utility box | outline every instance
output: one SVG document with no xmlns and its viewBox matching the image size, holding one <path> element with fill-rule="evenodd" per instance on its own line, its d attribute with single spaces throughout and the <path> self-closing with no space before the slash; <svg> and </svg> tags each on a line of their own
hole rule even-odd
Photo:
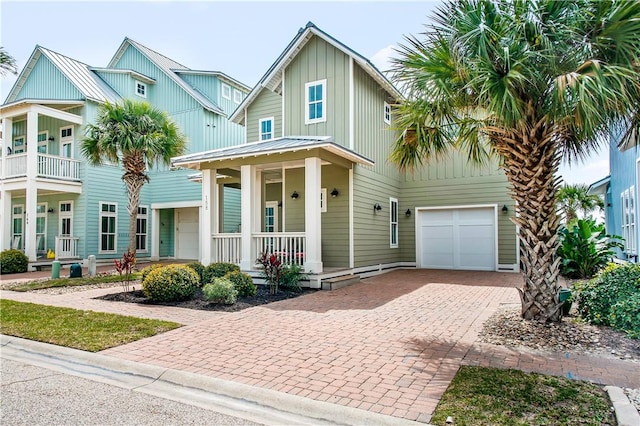
<svg viewBox="0 0 640 426">
<path fill-rule="evenodd" d="M 82 268 L 80 264 L 79 263 L 75 263 L 70 266 L 70 273 L 69 277 L 72 278 L 81 278 L 82 276 Z"/>
</svg>

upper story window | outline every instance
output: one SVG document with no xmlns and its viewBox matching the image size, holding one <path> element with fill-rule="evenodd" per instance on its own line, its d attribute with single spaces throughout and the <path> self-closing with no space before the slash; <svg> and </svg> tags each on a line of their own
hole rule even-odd
<svg viewBox="0 0 640 426">
<path fill-rule="evenodd" d="M 45 131 L 43 132 L 39 132 L 37 136 L 38 147 L 37 148 L 38 153 L 41 153 L 46 154 L 48 150 L 48 133 L 49 132 Z"/>
<path fill-rule="evenodd" d="M 311 82 L 305 84 L 305 124 L 309 124 L 321 122 L 326 122 L 326 79 L 317 81 Z"/>
<path fill-rule="evenodd" d="M 61 139 L 74 137 L 73 136 L 73 127 L 65 127 L 60 129 L 61 135 Z"/>
<path fill-rule="evenodd" d="M 13 146 L 12 153 L 14 154 L 18 154 L 26 152 L 26 140 L 25 136 L 18 136 L 20 137 L 15 137 L 13 141 Z"/>
<path fill-rule="evenodd" d="M 274 137 L 273 126 L 274 120 L 273 116 L 269 118 L 259 119 L 259 139 L 260 141 L 273 139 Z"/>
<path fill-rule="evenodd" d="M 399 232 L 398 223 L 398 200 L 395 198 L 390 198 L 390 248 L 398 248 L 398 236 Z"/>
<path fill-rule="evenodd" d="M 145 98 L 147 97 L 146 92 L 146 84 L 136 80 L 135 82 L 135 86 L 136 90 L 135 91 L 138 96 Z"/>
<path fill-rule="evenodd" d="M 234 95 L 234 103 L 238 104 L 242 102 L 243 96 L 241 91 L 234 89 L 233 93 Z"/>
<path fill-rule="evenodd" d="M 228 85 L 224 83 L 222 83 L 222 97 L 226 99 L 231 99 L 231 87 Z"/>
<path fill-rule="evenodd" d="M 386 102 L 384 102 L 384 122 L 387 124 L 391 124 L 391 105 Z"/>
</svg>

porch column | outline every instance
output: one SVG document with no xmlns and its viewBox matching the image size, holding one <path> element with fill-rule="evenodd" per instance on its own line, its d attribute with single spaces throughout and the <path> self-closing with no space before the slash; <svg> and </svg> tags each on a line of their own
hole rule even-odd
<svg viewBox="0 0 640 426">
<path fill-rule="evenodd" d="M 240 266 L 241 270 L 251 270 L 256 260 L 256 246 L 252 234 L 256 228 L 254 228 L 256 220 L 256 213 L 255 203 L 260 204 L 260 184 L 257 171 L 256 166 L 252 165 L 241 165 L 241 257 Z"/>
<path fill-rule="evenodd" d="M 38 117 L 38 113 L 30 110 L 27 114 L 27 132 L 26 136 L 27 150 L 27 168 L 25 214 L 25 226 L 24 247 L 26 256 L 33 262 L 37 260 L 36 233 L 37 203 L 37 187 L 36 178 L 38 170 L 37 149 Z"/>
<path fill-rule="evenodd" d="M 219 194 L 216 179 L 216 169 L 202 169 L 202 197 L 201 220 L 201 233 L 202 237 L 201 260 L 202 264 L 207 265 L 215 261 L 214 254 L 212 250 L 213 240 L 212 235 L 219 233 L 218 221 L 218 200 Z"/>
<path fill-rule="evenodd" d="M 0 215 L 2 223 L 0 223 L 0 252 L 9 249 L 11 245 L 12 233 L 12 193 L 3 189 L 0 195 Z"/>
<path fill-rule="evenodd" d="M 320 273 L 323 269 L 321 247 L 321 162 L 320 158 L 314 157 L 305 159 L 305 231 L 306 239 L 304 272 L 315 273 Z"/>
<path fill-rule="evenodd" d="M 152 240 L 151 249 L 151 260 L 155 261 L 159 260 L 160 233 L 160 210 L 152 207 L 151 210 L 151 242 Z"/>
</svg>

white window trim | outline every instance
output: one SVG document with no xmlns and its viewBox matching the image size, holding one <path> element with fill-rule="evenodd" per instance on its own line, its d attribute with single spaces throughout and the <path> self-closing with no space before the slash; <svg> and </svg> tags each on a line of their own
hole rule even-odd
<svg viewBox="0 0 640 426">
<path fill-rule="evenodd" d="M 259 119 L 258 135 L 258 139 L 259 141 L 276 139 L 275 138 L 275 131 L 274 124 L 275 122 L 274 117 L 267 117 L 269 118 L 265 118 Z M 262 138 L 263 134 L 262 129 L 262 123 L 267 121 L 271 121 L 271 138 L 265 139 Z"/>
<path fill-rule="evenodd" d="M 47 216 L 48 212 L 48 203 L 37 203 L 37 207 L 43 207 L 41 212 L 36 211 L 36 243 L 38 243 L 38 236 L 42 236 L 43 246 L 42 250 L 36 245 L 37 252 L 47 251 L 47 234 L 48 220 Z M 37 218 L 44 218 L 44 232 L 40 233 L 37 232 Z"/>
<path fill-rule="evenodd" d="M 11 249 L 22 249 L 24 246 L 25 222 L 25 208 L 24 204 L 14 204 L 11 208 Z M 17 230 L 14 227 L 14 219 L 21 219 L 21 229 Z M 21 213 L 15 213 L 16 208 L 21 208 Z M 18 239 L 17 243 L 17 247 L 15 243 L 17 237 Z"/>
<path fill-rule="evenodd" d="M 321 209 L 321 213 L 327 212 L 327 188 L 321 188 L 321 198 L 320 203 Z"/>
<path fill-rule="evenodd" d="M 305 92 L 305 124 L 311 124 L 323 122 L 326 122 L 327 112 L 327 81 L 328 80 L 324 79 L 306 83 L 304 88 Z M 323 94 L 322 101 L 323 108 L 322 109 L 323 113 L 321 118 L 312 119 L 314 120 L 309 119 L 309 87 L 317 85 L 321 85 Z"/>
<path fill-rule="evenodd" d="M 62 223 L 63 219 L 67 218 L 71 218 L 70 234 L 68 236 L 73 236 L 73 215 L 74 207 L 73 200 L 64 200 L 59 202 L 58 207 L 59 226 L 58 233 L 59 236 L 67 236 L 67 235 L 62 234 L 62 227 L 63 229 Z M 70 211 L 63 211 L 61 206 L 65 204 L 70 204 Z"/>
<path fill-rule="evenodd" d="M 60 127 L 59 132 L 60 136 L 59 151 L 59 155 L 64 158 L 64 146 L 68 144 L 70 145 L 70 151 L 71 155 L 70 158 L 73 158 L 74 152 L 74 126 L 63 126 L 65 127 Z M 62 132 L 71 128 L 71 136 L 62 137 Z"/>
<path fill-rule="evenodd" d="M 242 92 L 234 88 L 233 91 L 233 100 L 235 104 L 240 104 L 242 101 L 243 97 Z"/>
<path fill-rule="evenodd" d="M 636 202 L 635 197 L 635 187 L 631 186 L 620 194 L 621 204 L 621 224 L 622 236 L 624 239 L 624 251 L 627 255 L 632 256 L 636 254 L 636 223 L 635 206 Z"/>
<path fill-rule="evenodd" d="M 27 152 L 26 149 L 26 135 L 18 135 L 13 138 L 12 151 L 13 154 L 23 154 Z M 21 150 L 20 152 L 16 152 L 16 141 L 20 141 L 18 140 L 22 140 Z"/>
<path fill-rule="evenodd" d="M 389 227 L 390 233 L 390 248 L 398 248 L 399 244 L 399 208 L 398 199 L 396 198 L 390 197 L 389 206 Z M 394 221 L 393 214 L 393 206 L 395 203 L 395 210 L 396 216 Z M 395 234 L 395 243 L 393 243 Z"/>
<path fill-rule="evenodd" d="M 138 208 L 138 213 L 141 208 L 146 209 L 147 214 L 140 214 L 139 212 L 136 216 L 136 228 L 137 230 L 137 220 L 142 219 L 146 220 L 146 230 L 147 230 L 144 234 L 145 249 L 143 250 L 136 248 L 136 253 L 148 253 L 149 249 L 148 243 L 149 241 L 149 206 L 145 205 L 140 205 Z M 138 236 L 143 234 L 139 234 L 136 230 L 136 245 L 137 245 Z"/>
<path fill-rule="evenodd" d="M 49 132 L 47 131 L 41 131 L 43 132 L 38 132 L 38 139 L 39 139 L 39 136 L 44 135 L 44 139 L 43 140 L 38 140 L 38 148 L 38 152 L 40 155 L 40 147 L 43 146 L 47 149 L 46 150 L 43 154 L 48 154 Z"/>
<path fill-rule="evenodd" d="M 383 107 L 383 119 L 386 124 L 390 125 L 391 123 L 391 108 L 390 104 L 385 101 Z"/>
<path fill-rule="evenodd" d="M 134 93 L 138 96 L 143 98 L 147 98 L 147 88 L 148 88 L 147 84 L 142 82 L 138 80 L 134 80 Z M 138 86 L 142 86 L 143 88 L 144 93 L 139 93 L 138 88 Z"/>
<path fill-rule="evenodd" d="M 270 232 L 266 230 L 267 226 L 266 219 L 266 208 L 272 208 L 274 213 L 273 214 L 273 218 L 274 222 L 273 226 L 273 230 L 272 232 L 278 232 L 279 229 L 278 224 L 279 219 L 278 214 L 278 206 L 279 202 L 277 201 L 266 201 L 265 204 L 265 232 Z"/>
<path fill-rule="evenodd" d="M 99 209 L 98 236 L 98 254 L 104 254 L 117 253 L 118 243 L 117 245 L 118 231 L 118 204 L 115 202 L 105 202 L 101 201 L 98 203 Z M 114 250 L 102 250 L 102 238 L 103 234 L 102 229 L 102 217 L 115 217 L 114 243 Z M 103 212 L 101 207 L 105 204 L 110 205 L 115 205 L 115 212 Z"/>
<path fill-rule="evenodd" d="M 222 92 L 222 98 L 226 99 L 231 100 L 231 86 L 227 85 L 229 84 L 222 83 L 221 94 Z"/>
</svg>

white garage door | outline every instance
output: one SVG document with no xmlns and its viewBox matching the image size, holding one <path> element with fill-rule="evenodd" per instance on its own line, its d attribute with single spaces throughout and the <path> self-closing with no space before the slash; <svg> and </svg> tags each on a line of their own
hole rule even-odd
<svg viewBox="0 0 640 426">
<path fill-rule="evenodd" d="M 176 240 L 177 244 L 176 251 L 176 257 L 179 259 L 199 259 L 199 208 L 183 208 L 176 210 Z"/>
<path fill-rule="evenodd" d="M 418 267 L 425 268 L 473 270 L 496 270 L 496 246 L 495 211 L 493 207 L 425 210 L 419 213 L 419 226 L 417 238 L 418 254 Z"/>
</svg>

